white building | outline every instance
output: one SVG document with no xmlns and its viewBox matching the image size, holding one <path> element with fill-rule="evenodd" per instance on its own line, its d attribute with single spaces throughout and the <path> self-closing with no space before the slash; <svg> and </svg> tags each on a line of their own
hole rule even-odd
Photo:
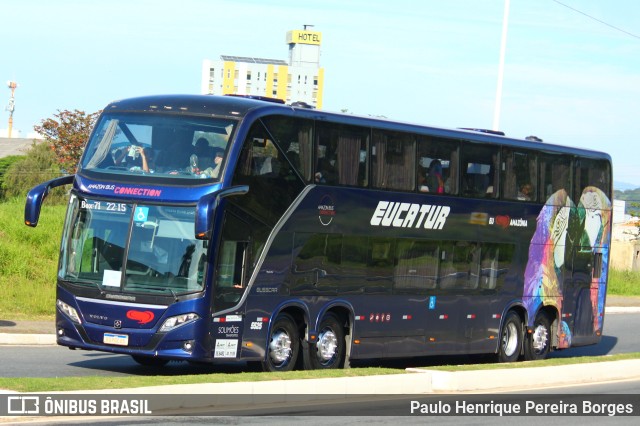
<svg viewBox="0 0 640 426">
<path fill-rule="evenodd" d="M 303 102 L 315 108 L 321 108 L 324 78 L 324 69 L 320 67 L 320 56 L 321 32 L 309 31 L 305 28 L 304 30 L 293 30 L 288 32 L 286 41 L 289 46 L 289 62 L 283 60 L 223 55 L 217 60 L 204 59 L 202 67 L 201 93 L 221 95 L 231 94 L 263 96 L 281 99 L 288 103 Z"/>
</svg>

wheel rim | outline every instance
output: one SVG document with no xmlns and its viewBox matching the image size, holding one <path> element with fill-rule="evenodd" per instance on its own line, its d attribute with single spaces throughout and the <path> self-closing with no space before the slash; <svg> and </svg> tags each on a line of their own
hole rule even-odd
<svg viewBox="0 0 640 426">
<path fill-rule="evenodd" d="M 532 334 L 532 346 L 536 353 L 540 353 L 544 351 L 546 347 L 548 338 L 548 334 L 546 326 L 541 325 L 537 325 L 534 330 Z"/>
<path fill-rule="evenodd" d="M 269 344 L 269 355 L 272 361 L 277 365 L 281 365 L 286 363 L 291 357 L 292 350 L 291 347 L 291 339 L 289 335 L 283 330 L 279 330 L 274 333 L 271 340 Z"/>
<path fill-rule="evenodd" d="M 335 357 L 338 345 L 338 340 L 333 330 L 328 329 L 323 331 L 318 335 L 317 352 L 317 356 L 320 362 L 325 363 L 329 362 Z"/>
<path fill-rule="evenodd" d="M 502 337 L 502 343 L 503 351 L 506 356 L 512 356 L 516 352 L 518 344 L 518 334 L 517 328 L 515 324 L 510 321 L 505 327 Z"/>
</svg>

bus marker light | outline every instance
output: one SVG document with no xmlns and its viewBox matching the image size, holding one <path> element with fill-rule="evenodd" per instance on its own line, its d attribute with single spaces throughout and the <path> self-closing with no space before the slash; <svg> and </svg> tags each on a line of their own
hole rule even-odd
<svg viewBox="0 0 640 426">
<path fill-rule="evenodd" d="M 442 314 L 444 315 L 441 315 L 440 314 L 439 319 L 448 319 L 448 315 L 446 314 Z"/>
<path fill-rule="evenodd" d="M 467 317 L 467 319 L 475 319 L 476 317 L 476 315 L 474 314 L 468 314 Z"/>
<path fill-rule="evenodd" d="M 431 342 L 435 342 L 436 339 L 434 337 L 430 337 L 429 340 Z"/>
<path fill-rule="evenodd" d="M 490 341 L 491 340 L 495 339 L 495 336 L 491 335 L 489 337 Z"/>
<path fill-rule="evenodd" d="M 213 322 L 226 322 L 226 321 L 225 317 L 215 317 L 214 319 L 213 317 Z"/>
<path fill-rule="evenodd" d="M 497 319 L 501 318 L 501 314 L 493 314 L 492 317 L 492 319 Z"/>
<path fill-rule="evenodd" d="M 359 315 L 361 316 L 355 316 L 355 319 L 356 321 L 365 320 L 365 316 Z"/>
<path fill-rule="evenodd" d="M 356 344 L 360 344 L 361 342 L 361 341 L 357 339 L 353 341 L 355 345 Z"/>
<path fill-rule="evenodd" d="M 250 348 L 251 346 L 252 348 L 253 344 L 252 342 L 247 342 L 246 341 L 245 346 Z"/>
<path fill-rule="evenodd" d="M 411 320 L 412 318 L 412 316 L 410 315 L 403 315 L 402 319 L 405 320 Z"/>
<path fill-rule="evenodd" d="M 570 313 L 563 313 L 562 316 L 564 318 L 570 317 L 573 315 Z"/>
</svg>

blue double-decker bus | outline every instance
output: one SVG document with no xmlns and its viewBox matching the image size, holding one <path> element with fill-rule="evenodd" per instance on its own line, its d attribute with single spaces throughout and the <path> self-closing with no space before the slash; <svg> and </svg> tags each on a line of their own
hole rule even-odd
<svg viewBox="0 0 640 426">
<path fill-rule="evenodd" d="M 76 173 L 41 184 L 27 194 L 25 224 L 36 227 L 43 199 L 52 187 L 72 185 L 61 244 L 57 288 L 56 332 L 58 345 L 130 355 L 142 365 L 162 365 L 171 359 L 214 363 L 236 361 L 259 363 L 267 371 L 345 367 L 351 360 L 448 354 L 493 353 L 500 362 L 542 359 L 552 350 L 597 343 L 602 335 L 611 231 L 611 158 L 606 154 L 470 130 L 437 128 L 314 110 L 255 99 L 209 96 L 153 96 L 114 101 L 104 109 L 89 139 Z"/>
</svg>

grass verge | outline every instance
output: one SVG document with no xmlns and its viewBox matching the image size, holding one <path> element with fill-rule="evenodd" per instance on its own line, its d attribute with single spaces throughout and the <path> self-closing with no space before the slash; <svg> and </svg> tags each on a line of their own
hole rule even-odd
<svg viewBox="0 0 640 426">
<path fill-rule="evenodd" d="M 297 371 L 282 373 L 244 373 L 233 374 L 221 373 L 166 376 L 138 376 L 116 377 L 91 376 L 83 377 L 29 378 L 0 378 L 0 389 L 22 392 L 42 392 L 137 388 L 144 387 L 189 384 L 250 382 L 350 377 L 401 374 L 405 373 L 405 369 L 377 367 L 367 367 L 342 370 L 329 370 Z M 511 369 L 558 366 L 574 364 L 590 364 L 631 359 L 640 359 L 640 352 L 604 356 L 593 356 L 569 358 L 555 358 L 539 361 L 498 364 L 496 363 L 417 367 L 431 370 L 457 372 L 464 371 Z"/>
</svg>

